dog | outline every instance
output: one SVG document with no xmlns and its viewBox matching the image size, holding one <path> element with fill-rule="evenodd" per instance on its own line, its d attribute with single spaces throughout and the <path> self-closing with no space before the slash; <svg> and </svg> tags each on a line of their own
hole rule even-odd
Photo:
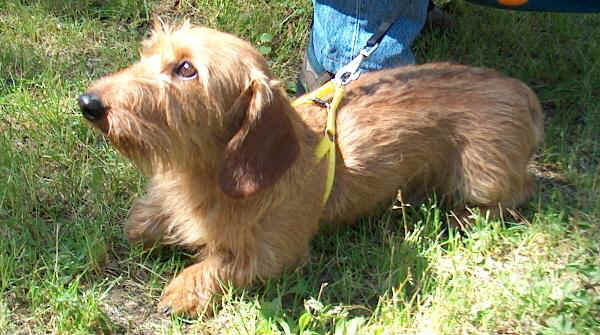
<svg viewBox="0 0 600 335">
<path fill-rule="evenodd" d="M 185 23 L 178 26 L 158 25 L 144 42 L 139 62 L 94 82 L 78 100 L 84 118 L 148 177 L 147 193 L 135 201 L 124 227 L 129 240 L 148 247 L 159 244 L 180 246 L 197 252 L 197 261 L 183 270 L 165 287 L 158 307 L 165 312 L 193 315 L 206 311 L 213 296 L 221 292 L 223 281 L 241 287 L 276 276 L 301 264 L 309 256 L 309 243 L 322 222 L 350 223 L 396 197 L 398 190 L 415 201 L 433 192 L 442 196 L 458 210 L 467 206 L 485 208 L 514 208 L 525 203 L 535 190 L 534 180 L 527 172 L 527 165 L 543 138 L 543 113 L 535 93 L 523 83 L 490 69 L 443 63 L 410 66 L 362 74 L 359 79 L 348 85 L 337 115 L 337 156 L 334 185 L 326 204 L 322 202 L 327 176 L 327 162 L 315 160 L 315 149 L 324 134 L 327 116 L 322 106 L 309 104 L 293 108 L 280 82 L 275 79 L 262 55 L 249 43 L 229 34 Z"/>
</svg>

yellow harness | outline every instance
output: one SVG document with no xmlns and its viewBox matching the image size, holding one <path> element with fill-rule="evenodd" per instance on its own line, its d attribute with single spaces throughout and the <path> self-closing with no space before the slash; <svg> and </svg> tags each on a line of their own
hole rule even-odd
<svg viewBox="0 0 600 335">
<path fill-rule="evenodd" d="M 325 135 L 319 143 L 315 151 L 316 163 L 320 162 L 328 154 L 327 173 L 324 195 L 322 201 L 323 207 L 327 203 L 333 187 L 335 177 L 336 159 L 336 114 L 340 103 L 344 95 L 346 85 L 360 76 L 360 70 L 358 69 L 363 60 L 367 58 L 377 47 L 378 43 L 368 46 L 360 51 L 359 55 L 336 73 L 335 77 L 316 90 L 304 95 L 292 102 L 294 108 L 308 103 L 315 104 L 324 104 L 327 108 L 327 122 L 325 130 Z M 327 103 L 328 100 L 332 100 Z"/>
<path fill-rule="evenodd" d="M 327 122 L 325 130 L 325 135 L 321 140 L 317 146 L 315 153 L 316 163 L 320 162 L 326 154 L 328 157 L 326 185 L 322 202 L 323 206 L 326 204 L 332 189 L 335 175 L 336 159 L 336 115 L 337 109 L 344 95 L 344 87 L 341 85 L 337 85 L 331 80 L 318 89 L 295 100 L 292 104 L 294 108 L 307 103 L 316 103 L 319 101 L 323 101 L 327 98 L 332 98 L 331 102 L 327 104 Z"/>
</svg>

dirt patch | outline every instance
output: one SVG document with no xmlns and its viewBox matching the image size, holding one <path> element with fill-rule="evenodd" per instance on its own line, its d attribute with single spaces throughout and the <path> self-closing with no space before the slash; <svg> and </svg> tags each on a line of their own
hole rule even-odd
<svg viewBox="0 0 600 335">
<path fill-rule="evenodd" d="M 155 299 L 148 294 L 147 289 L 142 288 L 139 284 L 134 283 L 130 281 L 126 281 L 120 285 L 112 288 L 102 300 L 101 306 L 104 311 L 113 324 L 117 334 L 158 334 L 162 328 L 170 327 L 171 320 L 157 312 Z"/>
</svg>

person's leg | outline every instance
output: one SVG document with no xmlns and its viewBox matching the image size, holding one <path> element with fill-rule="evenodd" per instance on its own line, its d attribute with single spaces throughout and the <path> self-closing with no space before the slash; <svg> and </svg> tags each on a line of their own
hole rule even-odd
<svg viewBox="0 0 600 335">
<path fill-rule="evenodd" d="M 379 0 L 375 3 L 367 0 L 314 0 L 314 18 L 311 38 L 308 45 L 307 52 L 311 64 L 317 72 L 328 71 L 334 73 L 341 67 L 350 62 L 359 52 L 384 20 L 390 17 L 397 17 L 394 23 L 385 34 L 377 50 L 361 65 L 361 69 L 366 71 L 410 64 L 414 64 L 414 57 L 410 49 L 410 45 L 418 35 L 426 20 L 429 0 Z"/>
<path fill-rule="evenodd" d="M 396 16 L 397 18 L 383 38 L 378 48 L 361 66 L 361 70 L 367 71 L 410 64 L 414 64 L 414 57 L 410 49 L 410 45 L 418 35 L 426 20 L 429 0 L 379 0 L 375 3 L 367 0 L 313 0 L 314 12 L 312 31 L 306 50 L 306 60 L 303 70 L 308 90 L 314 89 L 319 81 L 315 76 L 323 77 L 323 73 L 334 73 L 354 58 L 365 45 L 368 40 L 386 18 Z M 310 83 L 316 80 L 316 84 Z"/>
</svg>

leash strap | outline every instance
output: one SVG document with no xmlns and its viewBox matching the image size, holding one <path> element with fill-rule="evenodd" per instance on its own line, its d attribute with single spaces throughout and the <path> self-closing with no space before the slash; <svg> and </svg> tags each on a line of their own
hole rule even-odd
<svg viewBox="0 0 600 335">
<path fill-rule="evenodd" d="M 393 23 L 395 22 L 399 15 L 398 14 L 396 15 L 391 15 L 386 18 L 378 27 L 375 33 L 367 40 L 366 45 L 368 47 L 372 47 L 380 42 Z"/>
</svg>

